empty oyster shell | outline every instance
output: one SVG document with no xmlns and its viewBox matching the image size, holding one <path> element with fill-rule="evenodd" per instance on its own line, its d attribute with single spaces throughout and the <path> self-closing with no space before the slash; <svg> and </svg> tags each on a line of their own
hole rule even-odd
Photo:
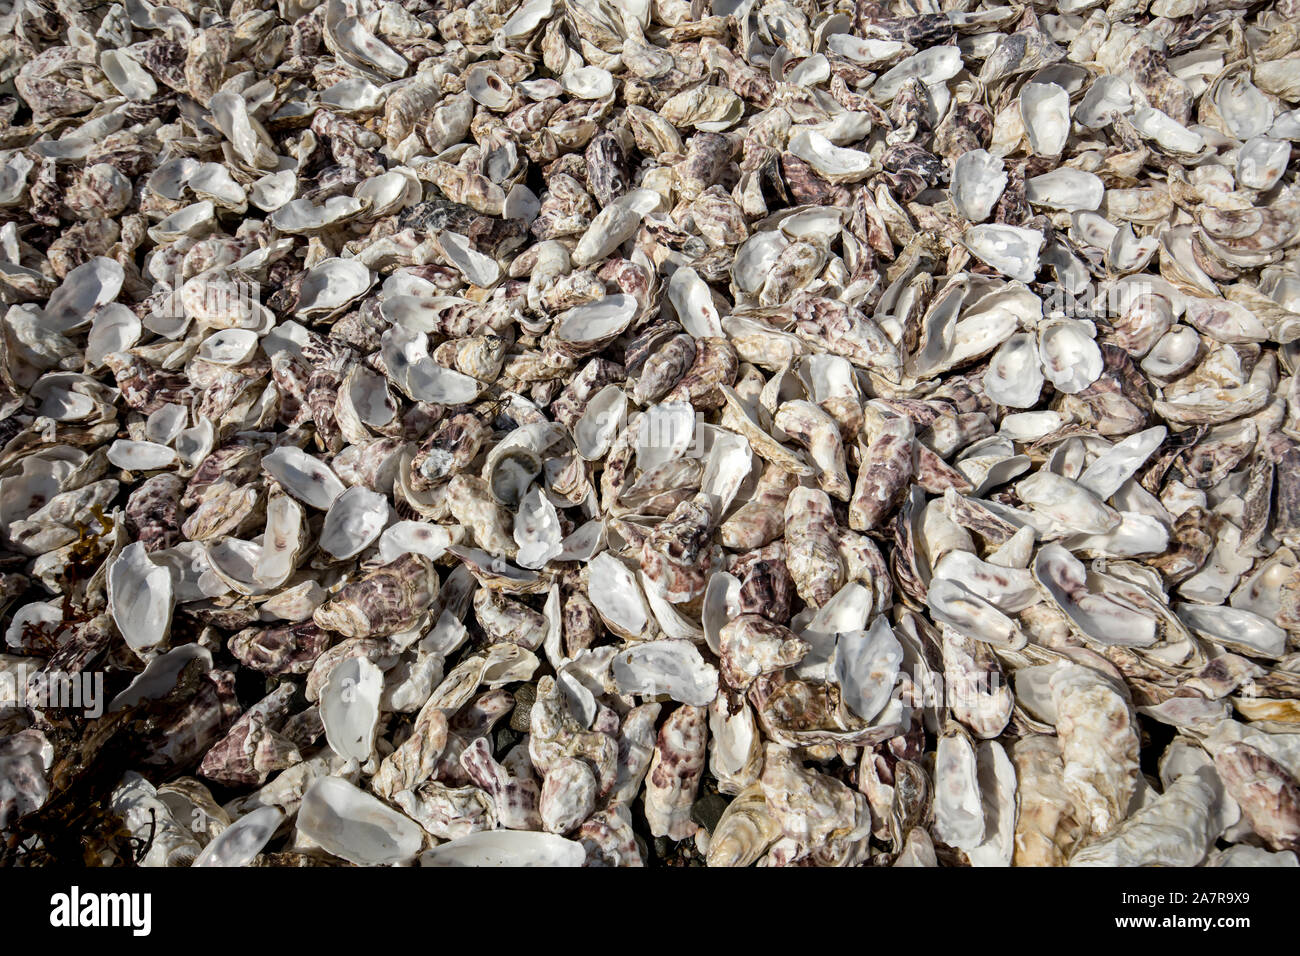
<svg viewBox="0 0 1300 956">
<path fill-rule="evenodd" d="M 248 865 L 269 842 L 284 819 L 284 814 L 279 808 L 267 806 L 256 809 L 234 821 L 204 847 L 191 865 L 195 867 L 238 867 Z"/>
<path fill-rule="evenodd" d="M 327 681 L 320 691 L 320 713 L 327 739 L 332 749 L 340 756 L 363 763 L 371 758 L 373 751 L 379 714 L 380 696 L 383 689 L 383 673 L 365 657 L 351 657 L 341 661 L 331 670 Z"/>
<path fill-rule="evenodd" d="M 174 595 L 171 575 L 167 568 L 154 563 L 142 542 L 135 542 L 123 548 L 108 570 L 107 580 L 109 608 L 119 632 L 130 648 L 139 655 L 146 656 L 165 642 L 171 623 Z"/>
<path fill-rule="evenodd" d="M 575 867 L 585 864 L 586 856 L 582 844 L 555 834 L 512 830 L 471 832 L 423 853 L 420 858 L 421 866 L 554 867 L 558 866 Z"/>
<path fill-rule="evenodd" d="M 970 228 L 963 234 L 962 242 L 973 254 L 1003 274 L 1023 282 L 1032 282 L 1038 272 L 1039 257 L 1044 241 L 1042 234 L 1037 231 L 1013 226 L 991 225 L 978 225 Z"/>
<path fill-rule="evenodd" d="M 389 517 L 389 504 L 385 496 L 362 487 L 357 486 L 345 490 L 330 503 L 318 541 L 320 549 L 339 559 L 350 558 L 371 545 L 380 535 Z"/>
<path fill-rule="evenodd" d="M 792 154 L 807 163 L 821 176 L 831 183 L 855 182 L 865 178 L 876 169 L 870 156 L 856 150 L 836 147 L 820 133 L 812 130 L 802 130 L 791 138 L 788 148 Z"/>
<path fill-rule="evenodd" d="M 954 205 L 959 213 L 973 223 L 979 223 L 988 218 L 1003 192 L 1008 181 L 1002 159 L 981 149 L 967 152 L 958 157 L 953 165 L 951 185 L 951 194 Z"/>
<path fill-rule="evenodd" d="M 1057 84 L 1029 82 L 1022 88 L 1019 99 L 1021 118 L 1032 149 L 1038 156 L 1060 156 L 1069 137 L 1071 120 L 1069 94 Z"/>
<path fill-rule="evenodd" d="M 394 865 L 410 862 L 420 851 L 424 843 L 422 829 L 405 816 L 339 777 L 323 776 L 315 780 L 302 796 L 297 825 L 302 834 L 327 851 L 357 865 Z"/>
</svg>

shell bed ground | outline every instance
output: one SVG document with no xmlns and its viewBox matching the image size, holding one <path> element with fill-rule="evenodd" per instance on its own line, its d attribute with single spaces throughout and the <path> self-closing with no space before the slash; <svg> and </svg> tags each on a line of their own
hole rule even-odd
<svg viewBox="0 0 1300 956">
<path fill-rule="evenodd" d="M 775 0 L 182 0 L 48 6 L 26 0 L 0 12 L 0 863 L 10 866 L 649 866 L 1296 866 L 1300 840 L 1300 34 L 1298 0 L 1075 0 L 1022 4 Z"/>
</svg>

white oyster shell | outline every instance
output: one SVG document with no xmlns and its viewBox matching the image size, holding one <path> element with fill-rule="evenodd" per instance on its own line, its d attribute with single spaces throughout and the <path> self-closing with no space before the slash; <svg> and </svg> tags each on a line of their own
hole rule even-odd
<svg viewBox="0 0 1300 956">
<path fill-rule="evenodd" d="M 414 859 L 424 845 L 423 830 L 412 820 L 339 777 L 323 776 L 317 778 L 303 794 L 297 818 L 298 831 L 327 852 L 360 866 L 404 864 Z"/>
</svg>

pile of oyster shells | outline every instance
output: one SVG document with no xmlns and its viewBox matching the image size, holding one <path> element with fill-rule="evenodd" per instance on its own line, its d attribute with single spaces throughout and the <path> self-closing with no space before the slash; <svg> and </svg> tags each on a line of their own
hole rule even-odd
<svg viewBox="0 0 1300 956">
<path fill-rule="evenodd" d="M 6 603 L 0 675 L 22 685 L 0 710 L 0 855 L 11 864 L 56 859 L 149 865 L 644 865 L 1290 865 L 1300 850 L 1300 239 L 1300 1 L 1070 0 L 1036 3 L 773 0 L 125 0 L 102 5 L 15 0 L 0 17 L 0 593 Z M 102 714 L 54 704 L 41 687 L 103 679 Z"/>
</svg>

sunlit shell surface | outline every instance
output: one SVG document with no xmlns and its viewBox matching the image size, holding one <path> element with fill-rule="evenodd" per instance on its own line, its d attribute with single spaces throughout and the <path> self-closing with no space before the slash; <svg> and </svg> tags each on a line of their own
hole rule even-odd
<svg viewBox="0 0 1300 956">
<path fill-rule="evenodd" d="M 0 701 L 0 859 L 25 865 L 708 866 L 1298 865 L 1300 826 L 1300 41 L 1297 2 L 997 3 L 500 0 L 41 4 L 25 0 L 0 11 L 0 676 L 22 699 Z M 100 686 L 113 699 L 56 701 L 46 688 Z"/>
</svg>

